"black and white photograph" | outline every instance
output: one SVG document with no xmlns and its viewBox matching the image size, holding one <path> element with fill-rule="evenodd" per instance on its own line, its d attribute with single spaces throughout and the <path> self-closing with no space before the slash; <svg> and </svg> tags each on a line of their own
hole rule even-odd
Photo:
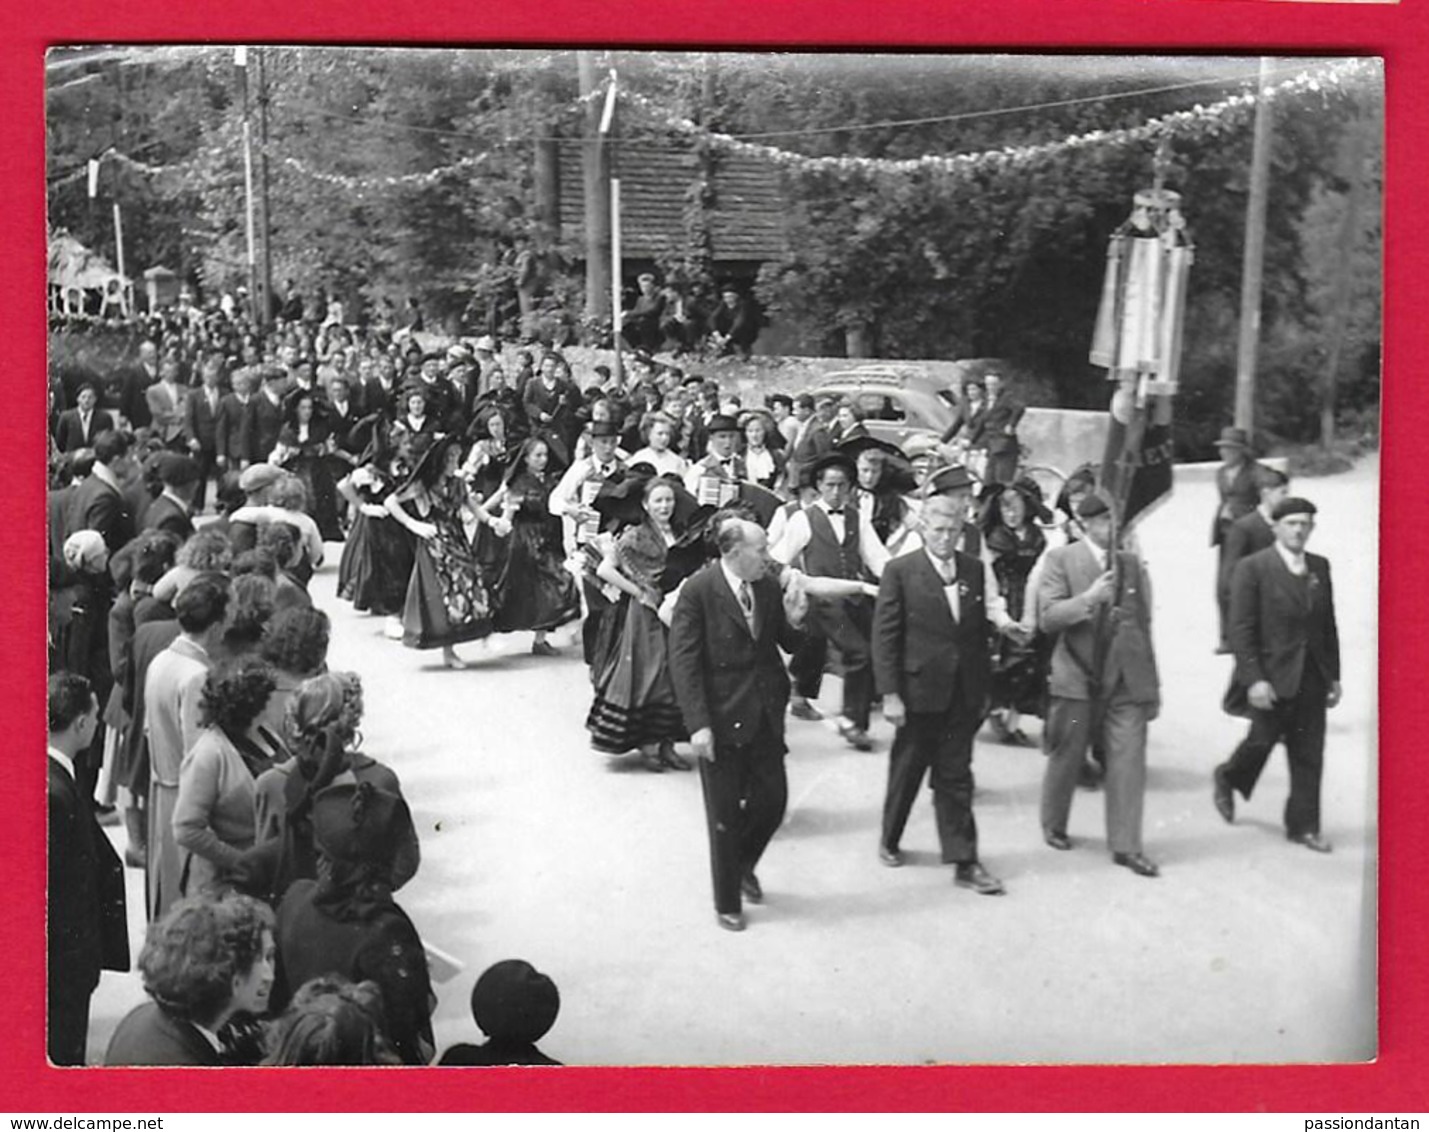
<svg viewBox="0 0 1429 1132">
<path fill-rule="evenodd" d="M 148 44 L 53 46 L 45 57 L 48 367 L 48 822 L 46 1055 L 54 1066 L 809 1066 L 1369 1063 L 1377 1057 L 1379 515 L 1385 68 L 1375 56 L 1123 55 Z"/>
</svg>

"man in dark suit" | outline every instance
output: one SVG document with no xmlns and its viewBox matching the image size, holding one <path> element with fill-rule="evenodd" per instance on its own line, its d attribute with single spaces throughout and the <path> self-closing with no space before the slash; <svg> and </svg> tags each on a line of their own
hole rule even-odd
<svg viewBox="0 0 1429 1132">
<path fill-rule="evenodd" d="M 103 969 L 126 971 L 129 967 L 123 865 L 96 821 L 89 798 L 76 784 L 74 758 L 89 745 L 99 721 L 99 705 L 89 682 L 84 677 L 62 672 L 50 677 L 48 688 L 48 890 L 47 1046 L 50 1062 L 66 1067 L 85 1064 L 90 1001 Z"/>
<path fill-rule="evenodd" d="M 221 472 L 241 472 L 252 463 L 256 462 L 253 455 L 253 394 L 256 370 L 238 370 L 233 376 L 233 391 L 221 398 L 215 428 L 216 465 Z"/>
<path fill-rule="evenodd" d="M 1289 494 L 1289 477 L 1276 469 L 1263 465 L 1255 465 L 1255 480 L 1259 494 L 1259 503 L 1255 509 L 1235 520 L 1226 531 L 1221 547 L 1218 598 L 1220 609 L 1229 610 L 1231 580 L 1236 566 L 1246 557 L 1275 544 L 1272 515 L 1275 507 Z"/>
<path fill-rule="evenodd" d="M 1230 636 L 1236 659 L 1234 685 L 1242 691 L 1249 710 L 1250 732 L 1227 761 L 1214 771 L 1214 801 L 1224 820 L 1234 820 L 1234 792 L 1249 800 L 1270 753 L 1278 742 L 1285 742 L 1290 772 L 1290 791 L 1284 814 L 1287 839 L 1318 852 L 1330 852 L 1331 844 L 1320 835 L 1320 796 L 1327 709 L 1336 706 L 1341 698 L 1339 646 L 1329 562 L 1304 550 L 1314 526 L 1315 506 L 1306 499 L 1285 498 L 1273 510 L 1276 544 L 1241 560 L 1232 578 Z"/>
<path fill-rule="evenodd" d="M 879 853 L 880 861 L 892 868 L 904 864 L 900 840 L 925 773 L 929 769 L 943 863 L 955 864 L 955 884 L 985 895 L 1000 895 L 1005 889 L 979 862 L 976 824 L 973 814 L 973 738 L 981 725 L 990 672 L 988 642 L 990 626 L 1021 639 L 1022 631 L 1009 617 L 983 562 L 955 550 L 967 513 L 974 483 L 964 469 L 966 482 L 961 492 L 929 498 L 921 518 L 923 547 L 890 561 L 883 573 L 875 610 L 872 641 L 875 678 L 883 697 L 883 716 L 898 729 L 891 750 Z"/>
<path fill-rule="evenodd" d="M 803 485 L 808 468 L 817 460 L 833 449 L 833 441 L 824 422 L 816 415 L 814 398 L 807 394 L 801 394 L 795 399 L 793 413 L 797 426 L 789 450 L 789 457 L 786 472 L 791 491 L 797 493 Z"/>
<path fill-rule="evenodd" d="M 988 484 L 1010 483 L 1014 480 L 1021 453 L 1017 432 L 1025 407 L 1005 386 L 999 373 L 990 372 L 984 375 L 984 385 L 986 392 L 986 407 L 974 435 L 969 437 L 971 446 L 986 447 L 987 459 L 984 478 Z"/>
<path fill-rule="evenodd" d="M 263 370 L 262 389 L 252 398 L 250 424 L 252 463 L 266 462 L 272 453 L 286 420 L 283 398 L 283 390 L 287 375 L 281 367 L 271 366 Z"/>
<path fill-rule="evenodd" d="M 157 469 L 163 492 L 149 505 L 142 524 L 144 530 L 163 530 L 175 535 L 182 544 L 193 534 L 192 501 L 199 487 L 199 470 L 195 460 L 175 453 L 163 453 Z"/>
<path fill-rule="evenodd" d="M 94 443 L 95 460 L 89 475 L 76 487 L 70 500 L 65 520 L 65 537 L 80 530 L 96 530 L 103 536 L 111 555 L 123 547 L 136 533 L 133 515 L 123 493 L 120 478 L 123 462 L 128 458 L 130 443 L 127 435 L 111 430 L 97 434 Z"/>
<path fill-rule="evenodd" d="M 790 687 L 779 650 L 793 651 L 801 638 L 796 626 L 803 616 L 799 591 L 792 590 L 788 609 L 779 583 L 768 575 L 766 532 L 755 523 L 732 516 L 719 522 L 715 537 L 721 557 L 686 582 L 673 612 L 669 650 L 672 677 L 695 755 L 699 761 L 710 843 L 715 907 L 719 926 L 732 932 L 745 929 L 741 898 L 760 904 L 764 896 L 754 869 L 783 818 L 787 803 L 784 722 Z"/>
<path fill-rule="evenodd" d="M 1158 877 L 1160 869 L 1143 853 L 1142 832 L 1146 772 L 1145 757 L 1148 723 L 1160 713 L 1159 680 L 1151 642 L 1149 582 L 1136 555 L 1111 549 L 1112 515 L 1104 497 L 1091 493 L 1076 508 L 1087 537 L 1047 552 L 1037 600 L 1040 628 L 1055 640 L 1049 679 L 1050 702 L 1043 737 L 1048 756 L 1041 801 L 1041 819 L 1045 842 L 1056 850 L 1073 848 L 1066 829 L 1078 776 L 1093 736 L 1100 735 L 1105 752 L 1106 834 L 1114 863 L 1145 877 Z"/>
<path fill-rule="evenodd" d="M 61 412 L 56 427 L 56 442 L 60 452 L 69 452 L 79 448 L 91 447 L 97 434 L 114 428 L 114 417 L 107 411 L 97 407 L 98 397 L 93 384 L 85 383 L 79 387 L 76 399 L 76 408 Z"/>
<path fill-rule="evenodd" d="M 1259 501 L 1257 482 L 1258 463 L 1253 459 L 1249 435 L 1244 428 L 1226 427 L 1215 444 L 1223 463 L 1216 471 L 1218 504 L 1212 527 L 1210 546 L 1218 549 L 1217 572 L 1218 607 L 1220 623 L 1220 644 L 1217 652 L 1225 653 L 1230 651 L 1228 636 L 1229 623 L 1228 594 L 1221 601 L 1220 576 L 1224 568 L 1224 549 L 1227 533 L 1234 522 L 1254 510 Z"/>
<path fill-rule="evenodd" d="M 191 392 L 185 402 L 185 432 L 188 451 L 197 464 L 199 476 L 193 502 L 194 512 L 203 511 L 208 480 L 216 474 L 218 452 L 217 429 L 223 395 L 220 386 L 223 361 L 215 354 L 205 360 L 200 371 L 201 383 L 199 388 Z"/>
</svg>

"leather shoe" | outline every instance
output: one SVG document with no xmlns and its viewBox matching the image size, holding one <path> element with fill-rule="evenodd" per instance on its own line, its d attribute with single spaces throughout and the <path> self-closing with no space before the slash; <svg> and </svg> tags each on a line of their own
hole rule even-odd
<svg viewBox="0 0 1429 1132">
<path fill-rule="evenodd" d="M 1213 773 L 1213 797 L 1216 810 L 1226 823 L 1233 823 L 1235 815 L 1235 803 L 1233 789 L 1226 776 L 1226 768 L 1222 765 L 1216 767 Z"/>
<path fill-rule="evenodd" d="M 966 862 L 957 864 L 954 881 L 956 886 L 970 889 L 981 895 L 1002 895 L 1006 891 L 1002 882 L 992 875 L 978 862 Z"/>
<path fill-rule="evenodd" d="M 733 932 L 742 932 L 746 926 L 746 922 L 742 913 L 717 913 L 717 923 L 722 929 Z"/>
<path fill-rule="evenodd" d="M 1331 853 L 1333 848 L 1331 843 L 1323 838 L 1316 832 L 1306 832 L 1301 834 L 1287 835 L 1288 840 L 1320 853 Z"/>
<path fill-rule="evenodd" d="M 873 743 L 865 730 L 850 722 L 845 721 L 839 724 L 838 732 L 845 741 L 856 750 L 865 752 L 873 750 Z"/>
<path fill-rule="evenodd" d="M 1086 790 L 1096 790 L 1100 788 L 1103 781 L 1104 773 L 1101 766 L 1093 760 L 1087 758 L 1078 771 L 1077 786 Z"/>
<path fill-rule="evenodd" d="M 747 902 L 757 905 L 762 904 L 764 900 L 761 883 L 752 871 L 744 874 L 741 880 L 740 886 L 742 895 Z"/>
<path fill-rule="evenodd" d="M 1159 877 L 1159 868 L 1155 863 L 1141 853 L 1114 853 L 1113 858 L 1115 864 L 1129 869 L 1140 876 L 1151 878 Z"/>
<path fill-rule="evenodd" d="M 790 713 L 796 719 L 813 722 L 821 721 L 825 716 L 805 698 L 799 697 L 791 700 Z"/>
<path fill-rule="evenodd" d="M 1074 847 L 1071 839 L 1063 832 L 1051 830 L 1044 830 L 1044 841 L 1051 848 L 1063 851 L 1070 850 Z"/>
<path fill-rule="evenodd" d="M 885 866 L 891 868 L 897 868 L 905 864 L 905 859 L 900 850 L 889 848 L 885 846 L 880 846 L 878 852 L 879 861 Z"/>
<path fill-rule="evenodd" d="M 642 752 L 639 757 L 640 765 L 645 769 L 653 773 L 662 773 L 666 770 L 666 765 L 657 752 Z"/>
</svg>

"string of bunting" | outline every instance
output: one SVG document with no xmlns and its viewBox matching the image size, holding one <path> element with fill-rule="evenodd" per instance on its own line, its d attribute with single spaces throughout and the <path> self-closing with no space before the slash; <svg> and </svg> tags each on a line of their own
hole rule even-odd
<svg viewBox="0 0 1429 1132">
<path fill-rule="evenodd" d="M 1206 136 L 1225 130 L 1250 113 L 1261 95 L 1252 91 L 1148 120 L 1139 126 L 1107 131 L 1096 130 L 1043 144 L 1005 147 L 967 154 L 929 155 L 903 160 L 843 156 L 814 157 L 705 130 L 690 119 L 666 111 L 647 96 L 623 89 L 623 100 L 659 118 L 663 127 L 689 136 L 701 138 L 721 150 L 767 160 L 784 167 L 799 170 L 843 170 L 875 175 L 904 175 L 914 173 L 960 176 L 1018 168 L 1070 150 L 1135 144 L 1166 137 Z M 1307 70 L 1266 88 L 1263 96 L 1272 101 L 1312 93 L 1330 96 L 1382 75 L 1379 60 L 1355 58 Z"/>
<path fill-rule="evenodd" d="M 352 191 L 414 186 L 424 187 L 432 185 L 446 177 L 476 168 L 487 160 L 488 154 L 483 153 L 469 157 L 464 157 L 449 165 L 416 173 L 373 177 L 357 177 L 320 171 L 312 168 L 298 158 L 287 156 L 281 158 L 281 163 L 303 175 L 318 181 Z"/>
</svg>

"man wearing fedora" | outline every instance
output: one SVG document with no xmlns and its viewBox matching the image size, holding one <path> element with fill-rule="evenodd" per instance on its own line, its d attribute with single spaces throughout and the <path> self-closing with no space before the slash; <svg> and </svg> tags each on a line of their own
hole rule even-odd
<svg viewBox="0 0 1429 1132">
<path fill-rule="evenodd" d="M 1218 550 L 1217 570 L 1220 625 L 1220 652 L 1229 652 L 1228 634 L 1228 605 L 1219 595 L 1219 579 L 1224 566 L 1224 550 L 1227 533 L 1234 522 L 1255 509 L 1259 501 L 1256 470 L 1260 465 L 1254 460 L 1247 430 L 1236 427 L 1225 427 L 1215 444 L 1222 461 L 1216 473 L 1218 505 L 1213 522 L 1210 545 Z"/>
<path fill-rule="evenodd" d="M 1067 830 L 1073 796 L 1089 745 L 1099 735 L 1105 754 L 1106 834 L 1114 863 L 1146 878 L 1159 876 L 1158 866 L 1143 853 L 1142 833 L 1148 723 L 1160 713 L 1159 682 L 1150 633 L 1150 585 L 1137 555 L 1111 547 L 1112 517 L 1108 503 L 1099 493 L 1088 494 L 1076 508 L 1087 537 L 1047 552 L 1037 603 L 1040 629 L 1055 639 L 1049 679 L 1050 700 L 1043 739 L 1048 756 L 1041 799 L 1041 821 L 1045 843 L 1060 851 L 1074 847 Z"/>
<path fill-rule="evenodd" d="M 1226 706 L 1236 714 L 1249 714 L 1251 730 L 1229 758 L 1214 771 L 1214 802 L 1224 820 L 1233 822 L 1235 792 L 1248 801 L 1273 747 L 1285 743 L 1290 771 L 1290 791 L 1284 814 L 1287 839 L 1315 851 L 1330 852 L 1331 844 L 1320 835 L 1320 796 L 1327 709 L 1336 706 L 1341 698 L 1339 646 L 1329 561 L 1304 549 L 1314 527 L 1315 504 L 1292 496 L 1279 502 L 1272 511 L 1275 545 L 1248 556 L 1237 565 L 1231 583 L 1230 637 L 1236 660 L 1234 683 Z"/>
<path fill-rule="evenodd" d="M 738 485 L 748 479 L 744 459 L 737 452 L 739 426 L 735 418 L 722 414 L 716 414 L 707 422 L 707 454 L 688 468 L 684 477 L 685 486 L 700 503 L 723 506 L 731 502 L 737 493 Z"/>
<path fill-rule="evenodd" d="M 966 517 L 974 483 L 966 471 L 962 489 L 929 499 L 921 517 L 922 547 L 891 560 L 884 569 L 875 610 L 872 643 L 876 682 L 883 695 L 883 716 L 897 728 L 891 752 L 878 857 L 889 868 L 905 863 L 899 842 L 926 772 L 930 776 L 942 861 L 955 866 L 955 884 L 985 895 L 1002 894 L 1004 886 L 979 862 L 977 830 L 973 812 L 973 741 L 981 722 L 990 679 L 989 636 L 991 627 L 1021 638 L 1022 630 L 1009 618 L 989 569 L 981 560 L 955 550 Z"/>
</svg>

